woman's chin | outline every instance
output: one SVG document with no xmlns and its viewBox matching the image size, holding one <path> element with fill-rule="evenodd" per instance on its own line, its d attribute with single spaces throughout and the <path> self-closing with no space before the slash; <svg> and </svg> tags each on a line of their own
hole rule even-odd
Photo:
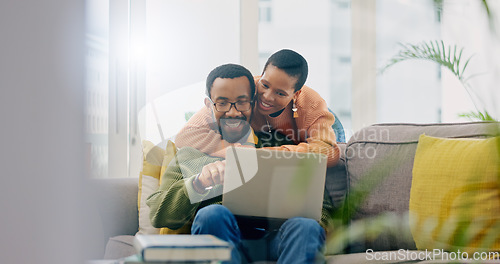
<svg viewBox="0 0 500 264">
<path fill-rule="evenodd" d="M 259 114 L 264 115 L 266 115 L 266 111 L 265 111 L 260 108 L 257 109 L 257 110 Z"/>
<path fill-rule="evenodd" d="M 272 107 L 264 107 L 263 105 L 259 103 L 257 108 L 260 114 L 261 113 L 263 115 L 268 115 L 273 113 L 274 108 Z"/>
</svg>

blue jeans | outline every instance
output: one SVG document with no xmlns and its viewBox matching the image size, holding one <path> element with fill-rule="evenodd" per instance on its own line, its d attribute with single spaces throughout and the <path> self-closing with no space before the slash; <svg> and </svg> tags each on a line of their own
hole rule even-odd
<svg viewBox="0 0 500 264">
<path fill-rule="evenodd" d="M 262 243 L 266 244 L 269 253 L 267 259 L 279 263 L 324 263 L 323 249 L 325 241 L 325 232 L 318 222 L 307 218 L 297 217 L 289 219 L 273 234 L 270 233 L 264 237 Z M 246 250 L 242 238 L 242 234 L 234 216 L 228 209 L 221 205 L 210 205 L 199 210 L 195 217 L 191 230 L 192 234 L 211 234 L 221 239 L 229 242 L 233 247 L 231 263 L 242 263 Z"/>
</svg>

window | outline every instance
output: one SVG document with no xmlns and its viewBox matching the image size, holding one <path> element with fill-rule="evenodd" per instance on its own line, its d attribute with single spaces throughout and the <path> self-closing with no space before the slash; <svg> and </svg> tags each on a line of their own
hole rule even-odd
<svg viewBox="0 0 500 264">
<path fill-rule="evenodd" d="M 352 91 L 353 99 L 352 113 L 355 130 L 372 123 L 389 122 L 414 122 L 423 123 L 468 121 L 458 116 L 461 113 L 475 110 L 474 103 L 495 112 L 493 100 L 498 100 L 500 95 L 493 88 L 493 83 L 498 82 L 499 71 L 498 58 L 498 41 L 488 23 L 495 23 L 494 19 L 489 21 L 483 1 L 464 0 L 454 1 L 429 1 L 383 0 L 371 1 L 351 0 L 353 23 L 352 33 L 353 79 Z M 464 48 L 463 57 L 467 58 L 475 53 L 467 69 L 468 75 L 483 73 L 470 79 L 472 100 L 460 82 L 445 68 L 433 62 L 422 60 L 410 60 L 397 64 L 381 75 L 379 71 L 401 48 L 398 43 L 418 44 L 442 39 L 447 47 Z M 500 10 L 497 2 L 487 1 L 490 10 L 493 15 Z"/>
<path fill-rule="evenodd" d="M 87 4 L 86 65 L 86 114 L 85 118 L 87 153 L 89 172 L 93 177 L 103 177 L 108 174 L 108 153 L 109 105 L 109 23 L 109 4 L 107 1 L 89 0 Z"/>
<path fill-rule="evenodd" d="M 163 1 L 159 0 L 124 0 L 104 1 L 92 0 L 87 2 L 87 97 L 86 101 L 88 158 L 89 169 L 93 177 L 135 177 L 139 175 L 142 155 L 141 140 L 148 140 L 156 144 L 173 137 L 189 116 L 203 105 L 203 101 L 206 77 L 210 70 L 223 63 L 240 63 L 240 6 L 237 1 L 227 0 L 218 0 L 203 2 L 192 0 Z"/>
<path fill-rule="evenodd" d="M 432 1 L 378 0 L 376 6 L 376 67 L 377 71 L 376 87 L 377 123 L 399 122 L 433 123 L 441 121 L 441 92 L 440 67 L 436 63 L 421 61 L 410 61 L 397 64 L 383 73 L 379 72 L 391 57 L 395 55 L 402 47 L 397 43 L 409 43 L 416 44 L 424 41 L 441 39 L 440 23 Z"/>
<path fill-rule="evenodd" d="M 219 0 L 207 1 L 185 0 L 116 0 L 108 1 L 88 0 L 87 5 L 87 57 L 86 125 L 89 167 L 94 177 L 138 175 L 141 155 L 141 140 L 149 140 L 156 144 L 173 137 L 187 119 L 202 106 L 205 77 L 210 70 L 223 63 L 241 63 L 257 75 L 261 73 L 264 63 L 271 54 L 283 48 L 295 49 L 308 60 L 310 72 L 306 84 L 319 92 L 343 124 L 347 138 L 363 126 L 384 122 L 413 122 L 424 123 L 466 121 L 458 117 L 459 113 L 475 110 L 474 105 L 499 117 L 496 104 L 500 99 L 500 93 L 494 89 L 500 81 L 498 22 L 495 17 L 500 11 L 500 1 L 487 1 L 494 20 L 488 19 L 483 1 L 464 0 L 424 1 L 396 0 L 310 0 Z M 461 84 L 448 70 L 432 62 L 415 60 L 396 64 L 381 75 L 380 70 L 402 47 L 397 43 L 417 43 L 443 39 L 446 44 L 464 48 L 464 58 L 475 54 L 467 69 L 470 75 L 479 74 L 470 79 L 470 97 Z"/>
<path fill-rule="evenodd" d="M 349 137 L 351 129 L 351 34 L 349 1 L 341 0 L 319 0 L 309 1 L 291 0 L 283 1 L 273 0 L 273 19 L 271 23 L 260 19 L 258 40 L 260 69 L 262 69 L 268 57 L 273 53 L 284 48 L 293 49 L 305 57 L 309 66 L 309 74 L 306 84 L 318 92 L 326 101 L 331 110 L 336 113 L 343 125 L 348 138 Z M 262 1 L 258 2 L 261 9 L 268 6 L 270 1 Z"/>
<path fill-rule="evenodd" d="M 260 0 L 259 3 L 259 23 L 271 23 L 272 21 L 272 1 L 270 0 Z"/>
</svg>

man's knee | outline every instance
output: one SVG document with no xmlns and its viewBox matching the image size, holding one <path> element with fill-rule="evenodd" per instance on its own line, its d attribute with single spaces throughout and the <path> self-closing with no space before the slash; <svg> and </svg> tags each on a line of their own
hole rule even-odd
<svg viewBox="0 0 500 264">
<path fill-rule="evenodd" d="M 282 231 L 291 232 L 299 234 L 306 234 L 310 236 L 315 236 L 315 235 L 320 237 L 324 236 L 324 231 L 323 229 L 318 222 L 314 220 L 309 218 L 300 217 L 296 217 L 294 218 L 288 219 L 283 225 L 282 227 Z"/>
<path fill-rule="evenodd" d="M 230 242 L 235 246 L 239 244 L 241 239 L 241 235 L 235 218 L 233 214 L 225 207 L 221 205 L 210 205 L 199 210 L 193 222 L 191 230 L 191 234 L 210 234 Z"/>
<path fill-rule="evenodd" d="M 194 220 L 195 222 L 208 224 L 213 223 L 221 223 L 221 224 L 228 221 L 233 217 L 231 212 L 225 207 L 221 205 L 210 205 L 203 208 L 198 211 L 196 215 Z"/>
</svg>

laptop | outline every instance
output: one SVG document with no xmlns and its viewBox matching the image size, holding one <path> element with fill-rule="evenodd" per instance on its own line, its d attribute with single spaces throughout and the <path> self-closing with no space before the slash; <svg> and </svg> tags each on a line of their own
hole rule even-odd
<svg viewBox="0 0 500 264">
<path fill-rule="evenodd" d="M 260 149 L 250 148 L 232 147 L 227 149 L 226 156 L 226 165 L 223 189 L 222 204 L 230 210 L 240 222 L 250 221 L 264 228 L 281 224 L 288 219 L 294 217 L 305 217 L 320 221 L 323 202 L 327 157 L 322 154 Z"/>
</svg>

